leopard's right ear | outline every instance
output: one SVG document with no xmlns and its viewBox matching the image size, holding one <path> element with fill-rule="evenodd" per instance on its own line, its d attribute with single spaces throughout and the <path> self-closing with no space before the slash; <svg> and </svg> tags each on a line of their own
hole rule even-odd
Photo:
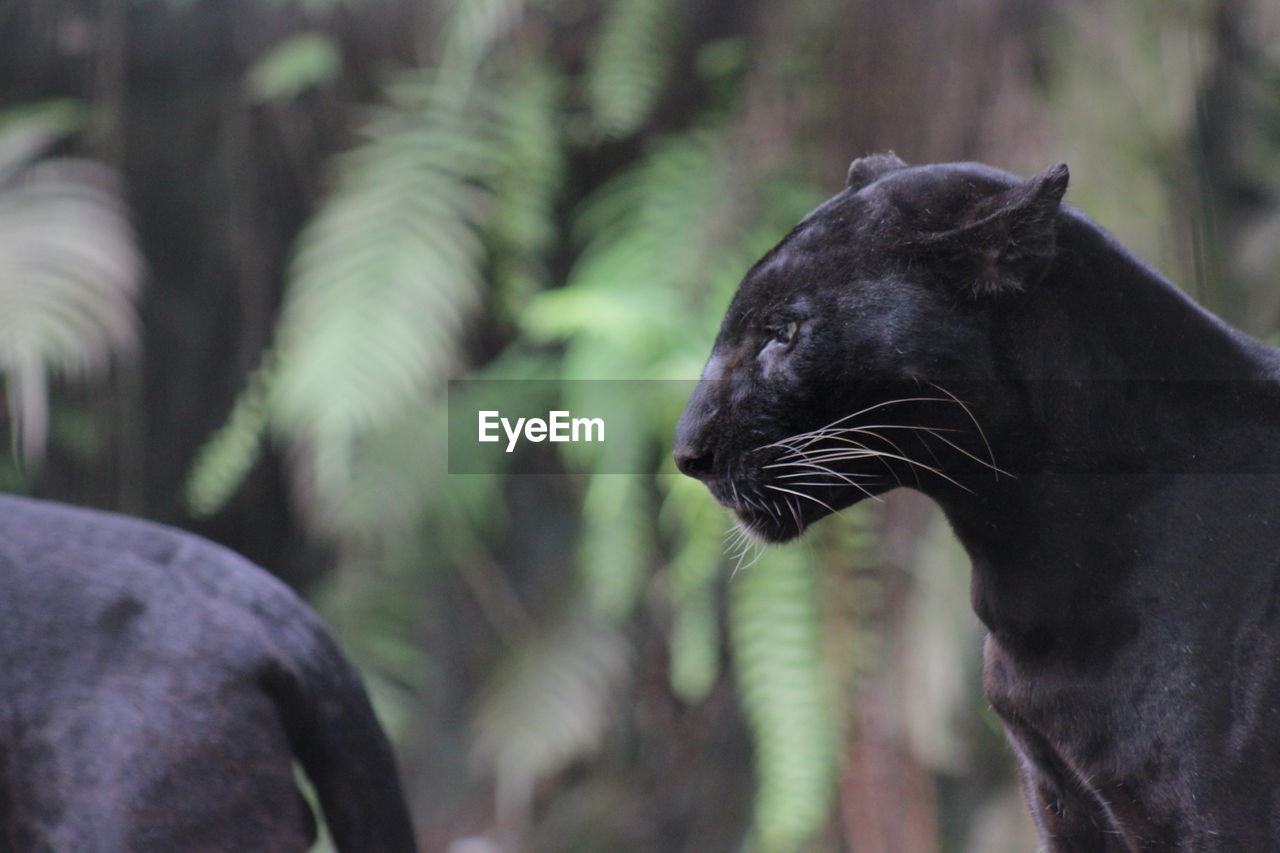
<svg viewBox="0 0 1280 853">
<path fill-rule="evenodd" d="M 950 230 L 924 234 L 914 243 L 918 251 L 929 252 L 956 277 L 963 281 L 970 295 L 977 297 L 1022 290 L 1035 283 L 1050 265 L 1056 253 L 1056 224 L 1069 179 L 1069 170 L 1065 163 L 1059 163 L 1014 186 L 981 199 L 963 214 L 957 227 Z"/>
<path fill-rule="evenodd" d="M 855 192 L 867 186 L 886 174 L 907 167 L 904 162 L 891 152 L 880 154 L 875 154 L 856 159 L 851 163 L 847 175 L 846 186 Z"/>
</svg>

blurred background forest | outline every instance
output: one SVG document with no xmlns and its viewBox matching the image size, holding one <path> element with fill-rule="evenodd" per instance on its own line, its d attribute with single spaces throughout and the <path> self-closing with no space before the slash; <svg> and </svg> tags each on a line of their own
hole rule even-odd
<svg viewBox="0 0 1280 853">
<path fill-rule="evenodd" d="M 1024 174 L 1063 159 L 1073 168 L 1069 198 L 1217 313 L 1264 338 L 1280 325 L 1280 6 L 1270 0 L 906 0 L 456 0 L 0 0 L 0 367 L 10 453 L 0 463 L 0 488 L 122 510 L 196 530 L 239 550 L 291 583 L 320 608 L 364 673 L 398 753 L 426 851 L 997 853 L 1035 850 L 1008 753 L 978 688 L 979 627 L 969 611 L 967 565 L 929 502 L 904 491 L 819 524 L 801 544 L 760 552 L 726 536 L 730 521 L 697 483 L 674 475 L 668 447 L 676 413 L 636 404 L 637 436 L 611 462 L 648 475 L 521 476 L 527 457 L 492 475 L 446 474 L 445 384 L 460 377 L 542 379 L 571 399 L 578 379 L 695 379 L 737 278 L 810 207 L 840 188 L 850 158 L 890 148 L 908 162 L 978 159 Z"/>
</svg>

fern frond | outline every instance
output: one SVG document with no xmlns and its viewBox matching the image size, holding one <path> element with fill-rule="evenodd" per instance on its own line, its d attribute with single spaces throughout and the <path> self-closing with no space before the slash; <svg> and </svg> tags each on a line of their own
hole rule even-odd
<svg viewBox="0 0 1280 853">
<path fill-rule="evenodd" d="M 500 813 L 525 802 L 535 782 L 595 749 L 612 714 L 617 686 L 627 669 L 629 653 L 619 634 L 569 618 L 546 636 L 526 639 L 489 680 L 474 716 L 474 756 L 496 773 Z"/>
<path fill-rule="evenodd" d="M 590 379 L 636 379 L 654 375 L 654 367 L 689 342 L 687 296 L 716 241 L 708 239 L 708 229 L 723 198 L 714 137 L 695 134 L 671 140 L 638 166 L 606 185 L 584 205 L 574 225 L 585 246 L 566 287 L 539 294 L 519 317 L 527 334 L 535 340 L 564 339 L 567 343 L 561 369 L 569 410 L 592 408 L 585 401 L 575 409 L 572 398 L 611 383 L 578 382 Z M 659 422 L 664 409 L 639 400 L 611 402 L 615 422 L 630 426 L 624 440 L 610 439 L 611 452 L 623 456 L 600 457 L 584 502 L 584 530 L 577 561 L 588 601 L 599 607 L 597 614 L 617 619 L 628 614 L 649 566 L 645 544 L 653 540 L 647 482 L 637 477 L 619 476 L 616 472 L 644 473 L 651 469 L 653 436 L 664 435 L 670 425 Z"/>
<path fill-rule="evenodd" d="M 677 606 L 668 643 L 670 657 L 669 677 L 672 690 L 677 697 L 689 704 L 699 703 L 710 693 L 720 672 L 719 614 L 716 607 L 714 591 L 710 586 L 703 586 L 686 593 Z"/>
<path fill-rule="evenodd" d="M 564 373 L 565 379 L 643 378 L 656 376 L 655 366 L 668 360 L 672 353 L 688 350 L 697 330 L 696 314 L 690 311 L 691 294 L 701 290 L 703 275 L 714 263 L 723 241 L 717 230 L 726 216 L 725 170 L 719 140 L 713 135 L 696 132 L 668 139 L 637 166 L 620 174 L 588 198 L 574 219 L 574 237 L 584 245 L 565 287 L 538 295 L 521 318 L 524 329 L 534 340 L 563 339 L 569 341 Z"/>
<path fill-rule="evenodd" d="M 266 392 L 269 381 L 270 366 L 264 365 L 252 373 L 245 389 L 236 400 L 226 422 L 198 450 L 184 489 L 186 503 L 195 517 L 208 516 L 226 503 L 245 479 L 259 457 L 266 424 Z"/>
<path fill-rule="evenodd" d="M 577 551 L 579 574 L 583 581 L 586 601 L 591 613 L 614 624 L 624 621 L 634 605 L 649 567 L 652 535 L 647 525 L 652 513 L 646 481 L 642 477 L 623 474 L 597 474 L 591 478 L 582 509 L 583 527 Z"/>
<path fill-rule="evenodd" d="M 706 496 L 703 485 L 687 477 L 665 478 L 667 488 L 659 520 L 674 542 L 668 572 L 675 615 L 670 638 L 670 677 L 673 690 L 684 701 L 694 703 L 706 697 L 719 673 L 719 616 L 715 604 L 714 585 L 724 560 L 726 542 L 724 513 Z"/>
<path fill-rule="evenodd" d="M 130 348 L 137 342 L 134 301 L 140 286 L 142 264 L 125 209 L 113 189 L 114 179 L 107 169 L 83 161 L 53 160 L 29 168 L 0 191 L 0 345 L 0 363 L 26 351 L 55 369 L 73 373 L 103 366 L 110 352 Z"/>
<path fill-rule="evenodd" d="M 192 474 L 190 492 L 199 498 L 203 512 L 215 509 L 247 472 L 253 433 L 261 423 L 295 444 L 306 469 L 300 476 L 321 489 L 341 489 L 350 474 L 351 447 L 364 433 L 392 422 L 415 403 L 434 394 L 455 366 L 458 336 L 481 300 L 484 251 L 480 233 L 492 197 L 481 181 L 496 169 L 491 114 L 482 106 L 469 109 L 439 101 L 432 79 L 420 74 L 395 86 L 395 100 L 368 126 L 366 142 L 339 159 L 336 188 L 299 235 L 272 355 L 273 367 L 260 388 L 250 387 L 234 411 L 241 419 L 218 436 L 227 451 L 207 450 Z"/>
<path fill-rule="evenodd" d="M 301 234 L 290 272 L 290 286 L 278 326 L 277 354 L 279 371 L 268 396 L 273 421 L 285 434 L 310 433 L 346 440 L 372 425 L 389 420 L 454 368 L 457 334 L 481 298 L 483 249 L 479 233 L 489 197 L 474 179 L 492 169 L 492 147 L 482 111 L 455 109 L 432 102 L 430 82 L 423 80 L 423 89 L 401 88 L 422 97 L 400 103 L 370 129 L 370 141 L 349 153 L 341 162 L 338 187 Z"/>
<path fill-rule="evenodd" d="M 755 815 L 755 841 L 760 853 L 801 851 L 825 821 L 835 788 L 835 730 L 830 699 L 824 683 L 823 643 L 816 571 L 810 556 L 795 547 L 773 548 L 752 567 L 737 574 L 730 588 L 729 627 L 740 697 L 753 735 L 758 782 Z"/>
<path fill-rule="evenodd" d="M 558 105 L 559 91 L 548 75 L 528 74 L 507 89 L 477 90 L 465 103 L 444 92 L 439 78 L 421 72 L 389 87 L 389 103 L 366 129 L 367 141 L 339 159 L 336 187 L 299 236 L 271 357 L 275 365 L 261 388 L 261 423 L 295 447 L 297 484 L 336 501 L 353 475 L 353 456 L 368 434 L 396 422 L 406 411 L 438 395 L 445 378 L 456 371 L 460 337 L 488 289 L 487 265 L 533 274 L 534 258 L 551 238 L 545 222 L 562 178 L 554 140 L 538 139 Z M 257 403 L 244 400 L 235 406 L 240 425 L 230 425 L 216 438 L 224 448 L 202 453 L 189 487 L 204 512 L 213 511 L 238 484 L 252 460 Z M 498 194 L 523 190 L 519 202 Z"/>
<path fill-rule="evenodd" d="M 587 240 L 572 279 L 581 286 L 609 283 L 615 289 L 648 283 L 651 291 L 675 284 L 694 281 L 720 242 L 707 240 L 732 197 L 726 194 L 723 142 L 712 132 L 694 131 L 664 140 L 638 167 L 611 180 L 585 203 L 573 226 L 576 238 Z M 617 253 L 632 261 L 619 269 L 608 257 Z M 656 283 L 639 277 L 659 272 Z"/>
<path fill-rule="evenodd" d="M 587 72 L 587 91 L 596 127 L 605 137 L 623 137 L 636 131 L 649 116 L 668 77 L 681 28 L 678 16 L 682 7 L 673 0 L 614 0 L 608 8 Z"/>
<path fill-rule="evenodd" d="M 455 0 L 449 9 L 445 25 L 441 66 L 449 78 L 447 82 L 450 87 L 466 87 L 473 79 L 483 59 L 491 53 L 494 45 L 515 28 L 525 11 L 529 0 Z"/>
<path fill-rule="evenodd" d="M 55 99 L 7 109 L 0 116 L 0 183 L 6 182 L 19 171 L 28 167 L 55 142 L 80 130 L 83 126 L 87 111 L 81 102 L 68 99 Z"/>
<path fill-rule="evenodd" d="M 555 208 L 564 181 L 565 159 L 561 121 L 564 87 L 562 77 L 541 63 L 531 62 L 522 75 L 501 96 L 498 112 L 499 168 L 492 182 L 494 203 L 487 233 L 491 252 L 494 286 L 499 296 L 513 316 L 533 294 L 545 288 L 549 276 L 545 262 L 557 238 L 557 216 Z"/>
<path fill-rule="evenodd" d="M 473 475 L 446 483 L 446 412 L 444 402 L 432 396 L 420 399 L 388 423 L 372 428 L 350 443 L 329 442 L 305 452 L 305 459 L 293 459 L 295 476 L 294 495 L 304 515 L 317 530 L 340 541 L 353 544 L 391 541 L 407 531 L 415 538 L 423 535 L 425 519 L 433 512 L 437 519 L 430 529 L 437 536 L 436 549 L 446 552 L 461 530 L 449 530 L 452 521 L 467 529 L 477 527 L 474 506 L 501 506 L 496 476 Z M 339 460 L 326 458 L 323 453 L 338 451 L 347 454 Z"/>
<path fill-rule="evenodd" d="M 56 158 L 22 168 L 12 158 L 7 165 L 13 172 L 0 186 L 0 370 L 11 385 L 8 397 L 16 447 L 28 464 L 36 464 L 43 454 L 48 419 L 47 376 L 52 373 L 78 376 L 104 368 L 113 353 L 127 352 L 136 345 L 135 301 L 140 287 L 143 266 L 124 205 L 116 193 L 114 175 L 104 167 L 83 161 Z M 48 128 L 38 124 L 34 129 L 20 122 L 9 124 L 0 144 L 10 158 L 38 153 L 40 139 L 49 140 Z"/>
<path fill-rule="evenodd" d="M 248 71 L 244 84 L 247 98 L 258 103 L 293 98 L 311 88 L 330 81 L 342 70 L 342 56 L 339 46 L 333 38 L 325 34 L 312 31 L 291 35 L 269 49 L 255 61 Z"/>
</svg>

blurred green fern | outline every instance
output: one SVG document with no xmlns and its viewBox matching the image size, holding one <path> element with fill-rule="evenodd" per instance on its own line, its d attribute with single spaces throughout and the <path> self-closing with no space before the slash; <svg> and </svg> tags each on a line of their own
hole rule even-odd
<svg viewBox="0 0 1280 853">
<path fill-rule="evenodd" d="M 238 401 L 229 420 L 201 452 L 188 483 L 188 501 L 198 513 L 212 513 L 226 500 L 253 464 L 264 428 L 292 444 L 299 487 L 339 503 L 352 476 L 352 454 L 368 432 L 394 423 L 421 401 L 437 398 L 444 380 L 459 370 L 459 337 L 486 294 L 485 265 L 498 251 L 511 278 L 526 282 L 537 274 L 531 260 L 550 238 L 537 222 L 558 187 L 555 138 L 542 138 L 557 97 L 554 81 L 536 73 L 525 76 L 508 91 L 478 92 L 468 104 L 441 97 L 433 77 L 421 72 L 393 86 L 390 101 L 366 129 L 366 141 L 339 160 L 337 187 L 299 236 L 272 354 Z M 519 202 L 498 196 L 495 187 L 521 192 Z"/>
<path fill-rule="evenodd" d="M 446 20 L 441 67 L 411 74 L 392 86 L 360 145 L 338 160 L 334 190 L 298 238 L 275 345 L 192 470 L 187 497 L 198 511 L 213 512 L 243 480 L 267 435 L 290 447 L 295 499 L 306 517 L 338 543 L 341 559 L 361 568 L 357 598 L 376 617 L 381 639 L 358 648 L 358 655 L 401 684 L 416 685 L 412 587 L 427 563 L 462 565 L 484 548 L 471 508 L 492 518 L 503 505 L 497 478 L 444 478 L 443 382 L 467 368 L 460 353 L 469 321 L 487 309 L 513 324 L 514 344 L 482 372 L 487 378 L 556 378 L 568 410 L 599 389 L 585 380 L 690 379 L 698 374 L 710 333 L 741 273 L 812 203 L 814 193 L 804 184 L 752 175 L 752 190 L 734 174 L 733 127 L 723 121 L 649 142 L 642 156 L 571 209 L 567 238 L 559 205 L 566 159 L 583 140 L 570 134 L 573 85 L 582 84 L 597 138 L 630 136 L 648 119 L 668 75 L 681 12 L 670 0 L 615 0 L 607 6 L 592 59 L 580 81 L 547 65 L 529 46 L 498 64 L 490 61 L 532 6 L 520 0 L 457 3 Z M 499 810 L 526 808 L 533 785 L 590 752 L 611 720 L 611 692 L 628 678 L 629 658 L 618 634 L 670 552 L 662 583 L 672 592 L 671 686 L 685 702 L 699 702 L 720 678 L 725 517 L 696 482 L 675 478 L 668 460 L 669 433 L 684 396 L 654 400 L 624 395 L 617 408 L 634 427 L 598 459 L 582 493 L 574 605 L 539 626 L 527 616 L 494 630 L 511 646 L 475 703 L 473 755 L 497 778 Z M 754 839 L 761 852 L 800 849 L 825 819 L 834 786 L 836 725 L 824 682 L 823 611 L 818 605 L 817 566 L 806 553 L 789 549 L 766 554 L 730 584 L 727 618 L 736 678 L 756 746 L 759 791 Z M 564 287 L 555 287 L 549 268 L 566 249 L 573 257 Z M 373 678 L 376 694 L 394 697 L 388 679 Z"/>
<path fill-rule="evenodd" d="M 661 525 L 673 542 L 673 553 L 667 566 L 674 616 L 669 642 L 670 656 L 670 678 L 673 691 L 685 702 L 696 703 L 709 693 L 719 675 L 719 615 L 715 599 L 715 584 L 724 566 L 726 554 L 747 559 L 746 543 L 737 541 L 724 533 L 725 515 L 709 500 L 701 483 L 689 478 L 671 476 L 662 507 Z"/>
<path fill-rule="evenodd" d="M 303 32 L 288 37 L 265 52 L 250 68 L 245 83 L 246 95 L 251 101 L 260 102 L 292 98 L 311 88 L 332 80 L 341 71 L 342 59 L 339 47 L 331 37 L 317 32 Z"/>
<path fill-rule="evenodd" d="M 444 74 L 447 89 L 465 96 L 487 58 L 493 54 L 495 46 L 517 26 L 529 4 L 529 0 L 461 0 L 451 4 L 448 9 L 442 41 L 440 68 Z"/>
<path fill-rule="evenodd" d="M 567 395 L 594 392 L 595 385 L 583 380 L 661 378 L 673 353 L 682 352 L 695 337 L 687 304 L 717 248 L 710 230 L 717 222 L 724 172 L 713 136 L 697 133 L 670 139 L 634 168 L 608 182 L 584 203 L 573 224 L 582 249 L 565 287 L 539 295 L 520 318 L 533 338 L 563 340 L 565 348 L 560 377 L 567 382 Z M 629 614 L 651 563 L 647 558 L 653 535 L 648 483 L 639 477 L 600 473 L 593 475 L 582 510 L 584 527 L 577 558 L 587 600 L 615 621 Z M 664 443 L 672 412 L 635 400 L 623 421 L 646 426 L 626 432 L 630 444 L 612 441 L 613 457 L 600 460 L 602 472 L 647 472 L 656 453 L 655 438 Z"/>
<path fill-rule="evenodd" d="M 673 0 L 616 0 L 608 5 L 588 71 L 587 89 L 595 125 L 605 137 L 622 137 L 635 132 L 649 116 L 667 80 L 677 41 L 681 35 L 679 16 L 682 6 Z"/>
<path fill-rule="evenodd" d="M 140 288 L 143 265 L 114 174 L 103 166 L 83 160 L 62 157 L 39 159 L 45 149 L 77 128 L 79 109 L 67 103 L 53 103 L 0 116 L 0 370 L 3 374 L 14 449 L 28 466 L 37 466 L 44 453 L 48 423 L 48 385 L 52 374 L 80 376 L 103 370 L 113 354 L 127 352 L 136 344 L 135 302 Z"/>
<path fill-rule="evenodd" d="M 367 142 L 348 153 L 339 164 L 337 187 L 299 236 L 269 370 L 250 388 L 235 415 L 200 455 L 187 496 L 199 513 L 215 510 L 238 483 L 234 475 L 247 471 L 257 444 L 248 434 L 267 425 L 295 444 L 318 490 L 341 490 L 347 477 L 352 446 L 361 434 L 398 416 L 412 402 L 433 391 L 455 365 L 458 331 L 480 301 L 482 246 L 477 230 L 488 196 L 471 178 L 488 170 L 492 157 L 479 130 L 477 113 L 435 102 L 430 78 L 416 75 L 395 87 L 391 102 L 366 130 Z M 247 415 L 261 406 L 261 418 Z"/>
<path fill-rule="evenodd" d="M 737 574 L 730 588 L 730 631 L 740 695 L 755 740 L 758 783 L 755 818 L 755 849 L 763 853 L 782 853 L 803 850 L 824 822 L 834 794 L 837 746 L 831 700 L 825 684 L 821 611 L 813 556 L 795 545 L 771 549 L 751 567 Z"/>
<path fill-rule="evenodd" d="M 613 700 L 626 671 L 628 651 L 617 632 L 570 616 L 544 635 L 526 638 L 488 682 L 474 716 L 474 755 L 496 774 L 499 816 L 527 808 L 535 782 L 588 754 L 598 745 L 616 709 Z"/>
<path fill-rule="evenodd" d="M 567 287 L 538 296 L 522 317 L 530 336 L 564 340 L 563 378 L 570 381 L 614 376 L 630 378 L 690 375 L 706 339 L 705 316 L 718 313 L 730 286 L 797 212 L 784 203 L 758 218 L 731 190 L 725 145 L 714 133 L 695 132 L 665 140 L 651 155 L 601 188 L 585 204 L 573 224 L 582 248 Z M 761 851 L 800 850 L 825 821 L 835 784 L 836 724 L 831 698 L 824 689 L 826 666 L 814 560 L 806 552 L 788 549 L 764 554 L 759 564 L 740 573 L 732 585 L 729 624 L 740 691 L 757 747 L 758 791 L 756 842 Z M 725 520 L 698 484 L 664 478 L 666 526 L 677 544 L 668 572 L 676 612 L 671 637 L 673 690 L 691 702 L 705 696 L 717 674 L 719 627 L 713 586 L 723 558 Z M 607 600 L 614 619 L 626 615 L 641 584 L 650 515 L 636 503 L 640 479 L 600 473 L 593 476 L 584 505 L 579 564 L 589 599 Z M 642 440 L 659 442 L 664 457 L 675 410 L 638 405 L 635 419 L 654 418 Z M 793 190 L 781 196 L 801 210 L 812 200 L 812 192 Z"/>
</svg>

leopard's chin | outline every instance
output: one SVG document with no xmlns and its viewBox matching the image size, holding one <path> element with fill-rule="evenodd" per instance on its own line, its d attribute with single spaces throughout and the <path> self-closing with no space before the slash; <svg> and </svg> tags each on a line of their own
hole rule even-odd
<svg viewBox="0 0 1280 853">
<path fill-rule="evenodd" d="M 732 510 L 741 530 L 758 541 L 770 544 L 781 544 L 799 538 L 812 522 L 801 517 L 798 522 L 795 518 L 777 516 L 749 507 L 736 507 Z"/>
<path fill-rule="evenodd" d="M 771 544 L 784 543 L 798 538 L 814 523 L 889 488 L 895 485 L 878 476 L 869 474 L 833 475 L 841 478 L 841 483 L 817 483 L 824 488 L 815 490 L 807 487 L 813 485 L 764 475 L 769 472 L 762 469 L 753 470 L 745 467 L 732 474 L 711 477 L 704 480 L 711 494 L 718 503 L 732 511 L 742 531 L 755 540 Z"/>
</svg>

